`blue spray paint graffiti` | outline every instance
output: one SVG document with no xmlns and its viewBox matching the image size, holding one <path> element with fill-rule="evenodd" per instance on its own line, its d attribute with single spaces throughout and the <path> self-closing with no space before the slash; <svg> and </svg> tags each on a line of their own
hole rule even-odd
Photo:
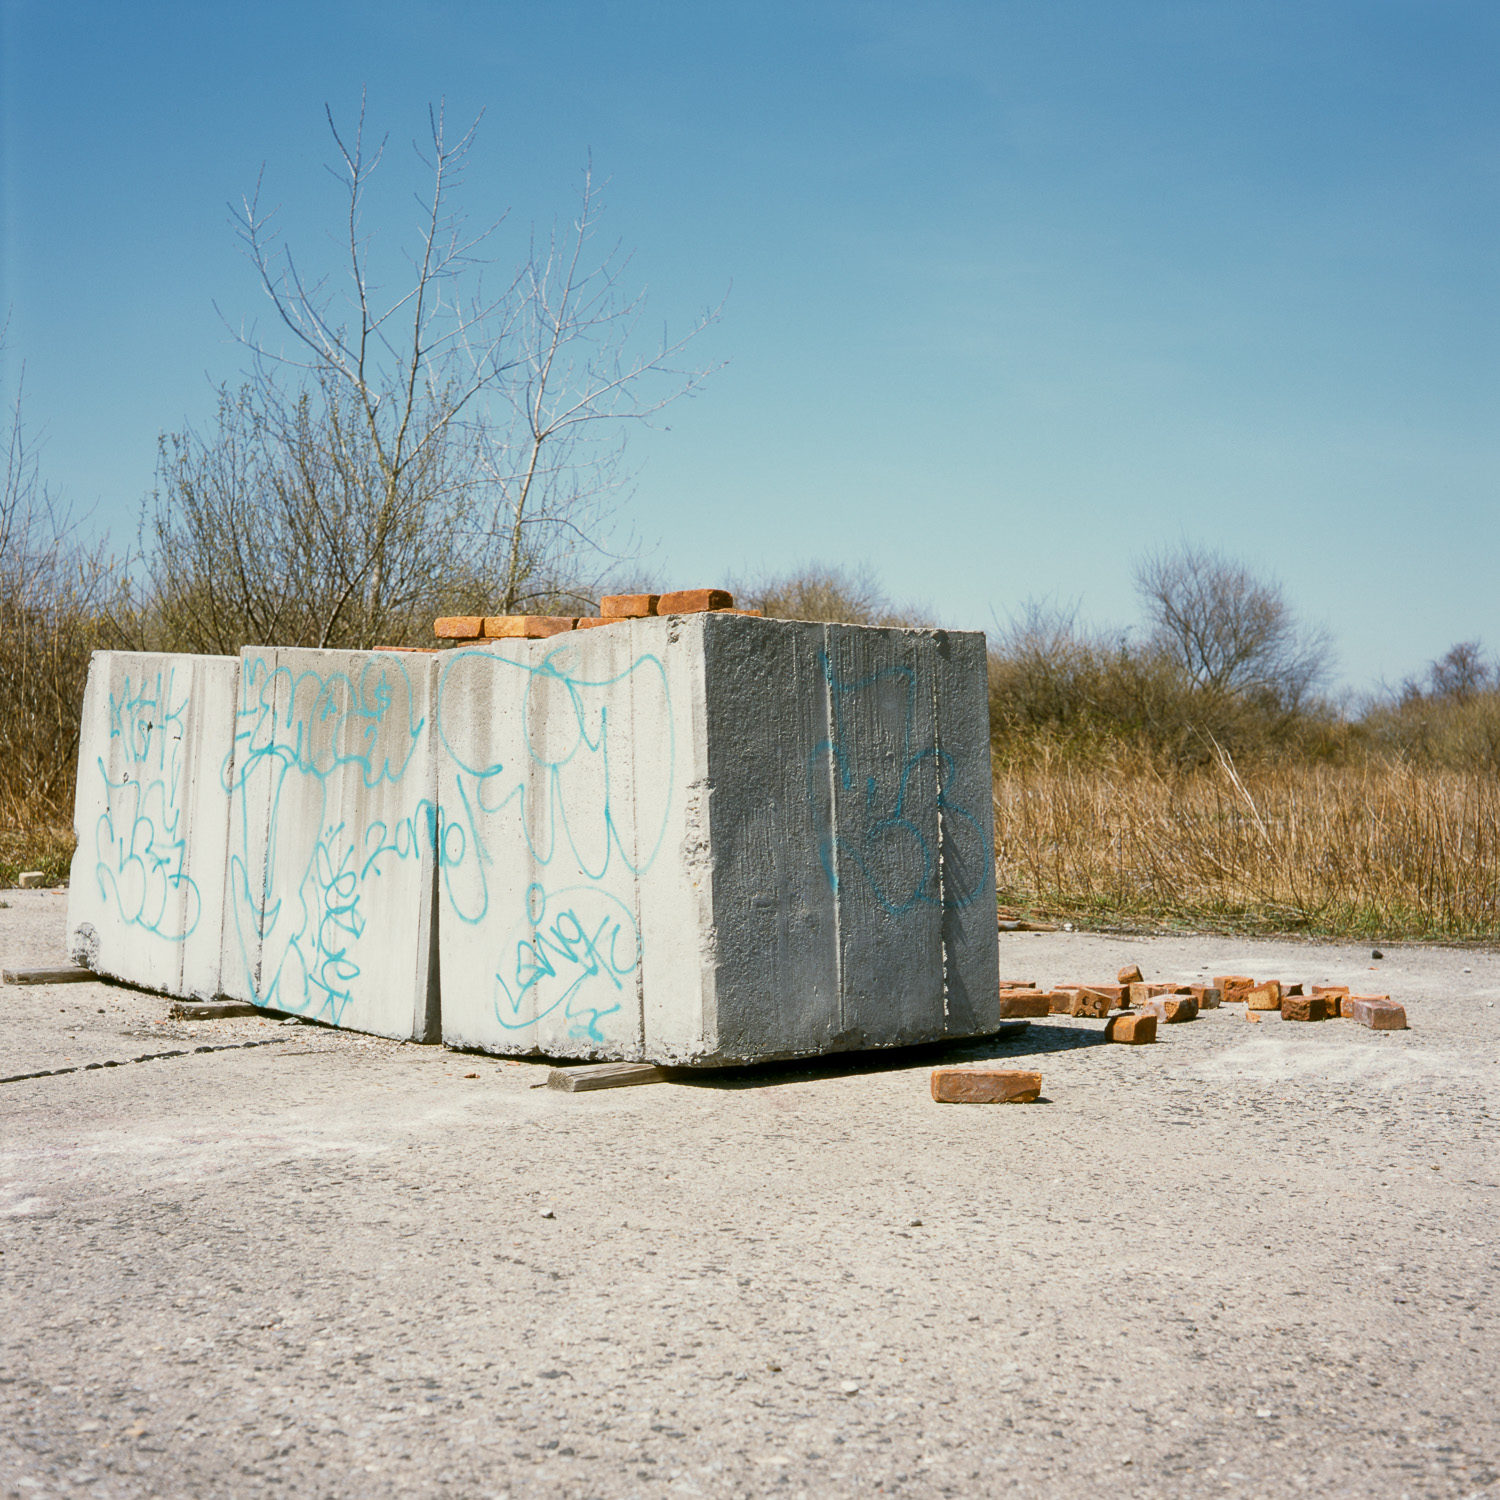
<svg viewBox="0 0 1500 1500">
<path fill-rule="evenodd" d="M 442 821 L 438 852 L 447 912 L 469 927 L 504 921 L 509 932 L 493 953 L 494 1017 L 505 1030 L 523 1030 L 548 1017 L 561 1021 L 572 1038 L 604 1042 L 600 1021 L 622 1009 L 624 989 L 633 987 L 642 952 L 632 906 L 608 886 L 629 893 L 635 878 L 650 868 L 665 837 L 675 772 L 670 693 L 662 661 L 645 653 L 620 672 L 594 675 L 577 671 L 578 647 L 570 643 L 550 651 L 539 661 L 494 651 L 458 651 L 445 663 L 438 687 L 436 725 L 439 744 Z M 648 782 L 637 778 L 631 708 L 662 727 L 666 764 L 651 766 Z M 495 724 L 510 753 L 488 760 Z M 491 914 L 492 890 L 520 909 Z M 489 706 L 490 717 L 474 718 L 477 704 Z"/>
<path fill-rule="evenodd" d="M 113 904 L 123 921 L 174 945 L 183 942 L 195 931 L 203 909 L 200 891 L 185 869 L 186 849 L 184 820 L 183 745 L 190 694 L 178 691 L 176 668 L 169 667 L 143 676 L 135 686 L 126 675 L 118 697 L 111 691 L 108 701 L 110 761 L 122 767 L 116 780 L 102 757 L 96 764 L 104 787 L 106 808 L 94 828 L 95 876 L 102 899 Z"/>
<path fill-rule="evenodd" d="M 983 825 L 953 794 L 958 768 L 953 757 L 934 743 L 914 743 L 918 683 L 910 667 L 884 668 L 856 681 L 841 681 L 826 652 L 819 652 L 834 718 L 832 735 L 815 746 L 808 760 L 808 795 L 822 828 L 818 857 L 832 889 L 839 891 L 840 869 L 857 870 L 884 911 L 898 917 L 924 905 L 955 909 L 970 905 L 985 887 L 988 841 Z M 866 708 L 865 719 L 882 723 L 888 734 L 872 740 L 855 732 L 852 723 L 856 706 Z M 943 843 L 964 848 L 958 857 L 940 859 L 939 828 Z M 899 725 L 894 756 L 885 742 L 893 722 Z M 837 820 L 830 790 L 830 771 L 840 793 Z M 960 869 L 965 872 L 957 886 L 948 883 Z"/>
<path fill-rule="evenodd" d="M 437 842 L 437 807 L 420 797 L 409 815 L 392 822 L 378 816 L 384 798 L 371 796 L 371 816 L 352 823 L 346 814 L 362 804 L 361 792 L 402 784 L 427 725 L 405 663 L 393 656 L 373 655 L 354 673 L 274 668 L 266 657 L 246 652 L 242 659 L 234 748 L 228 898 L 247 990 L 257 1003 L 340 1024 L 366 966 L 361 950 L 374 910 L 416 927 L 415 910 L 394 910 L 372 898 L 381 879 L 399 864 L 419 858 Z"/>
</svg>

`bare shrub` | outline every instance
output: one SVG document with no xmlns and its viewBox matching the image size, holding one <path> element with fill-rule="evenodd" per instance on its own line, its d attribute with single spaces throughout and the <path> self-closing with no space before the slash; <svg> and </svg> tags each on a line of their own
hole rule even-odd
<svg viewBox="0 0 1500 1500">
<path fill-rule="evenodd" d="M 117 612 L 121 599 L 119 575 L 104 540 L 89 540 L 41 481 L 35 454 L 28 445 L 19 388 L 8 427 L 0 505 L 0 745 L 0 827 L 11 835 L 0 853 L 0 875 L 13 873 L 8 866 L 25 859 L 33 831 L 53 853 L 64 846 L 71 818 L 82 700 L 91 652 L 120 642 Z"/>
<path fill-rule="evenodd" d="M 812 562 L 788 573 L 733 583 L 735 598 L 744 607 L 761 609 L 769 616 L 801 620 L 883 626 L 926 626 L 932 623 L 922 610 L 898 607 L 893 603 L 871 570 L 865 567 L 847 568 Z"/>
</svg>

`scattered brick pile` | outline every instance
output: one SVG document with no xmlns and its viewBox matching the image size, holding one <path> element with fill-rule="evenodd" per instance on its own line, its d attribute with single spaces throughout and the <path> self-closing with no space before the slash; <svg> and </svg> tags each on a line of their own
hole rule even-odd
<svg viewBox="0 0 1500 1500">
<path fill-rule="evenodd" d="M 1113 983 L 1065 983 L 1043 992 L 1031 981 L 1002 981 L 999 994 L 1001 1018 L 1036 1017 L 1058 1014 L 1107 1020 L 1106 1037 L 1115 1042 L 1154 1040 L 1156 1026 L 1194 1021 L 1201 1012 L 1244 1003 L 1246 1020 L 1258 1021 L 1262 1012 L 1277 1011 L 1282 1020 L 1309 1022 L 1344 1016 L 1374 1029 L 1403 1029 L 1406 1024 L 1404 1008 L 1385 995 L 1354 995 L 1347 986 L 1322 986 L 1236 975 L 1217 976 L 1209 983 L 1147 982 L 1136 964 L 1121 969 Z M 1137 1022 L 1122 1024 L 1125 1016 L 1134 1015 Z M 1150 1027 L 1136 1024 L 1150 1017 Z"/>
<path fill-rule="evenodd" d="M 1105 1020 L 1105 1041 L 1136 1046 L 1156 1041 L 1158 1026 L 1191 1022 L 1204 1011 L 1243 1004 L 1245 1020 L 1258 1023 L 1267 1012 L 1277 1012 L 1281 1021 L 1310 1022 L 1343 1017 L 1374 1030 L 1405 1029 L 1405 1009 L 1385 995 L 1355 995 L 1345 986 L 1312 985 L 1240 975 L 1217 975 L 1210 984 L 1147 982 L 1136 964 L 1120 969 L 1113 983 L 1067 983 L 1043 991 L 1032 981 L 1002 980 L 999 993 L 1001 1018 L 1038 1018 L 1056 1014 Z M 1029 1103 L 1040 1098 L 1041 1074 L 985 1065 L 935 1068 L 931 1076 L 932 1099 L 946 1103 Z"/>
<path fill-rule="evenodd" d="M 709 588 L 678 591 L 661 594 L 633 594 L 602 597 L 599 617 L 524 615 L 448 617 L 435 620 L 435 635 L 441 639 L 459 641 L 486 639 L 542 639 L 575 630 L 602 627 L 632 618 L 708 612 L 760 617 L 761 610 L 735 609 L 733 596 L 726 590 Z"/>
</svg>

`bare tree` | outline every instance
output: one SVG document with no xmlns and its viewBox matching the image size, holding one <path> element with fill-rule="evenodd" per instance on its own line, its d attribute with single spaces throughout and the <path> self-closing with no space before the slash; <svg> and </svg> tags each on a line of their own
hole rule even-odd
<svg viewBox="0 0 1500 1500">
<path fill-rule="evenodd" d="M 479 123 L 450 139 L 441 107 L 429 112 L 429 144 L 417 153 L 427 176 L 409 275 L 394 292 L 382 296 L 362 211 L 386 144 L 367 147 L 363 105 L 352 139 L 328 115 L 341 198 L 340 275 L 310 278 L 281 238 L 257 188 L 237 213 L 238 230 L 282 333 L 277 343 L 251 326 L 236 334 L 252 353 L 252 370 L 241 392 L 222 395 L 214 433 L 185 432 L 165 441 L 148 546 L 157 591 L 193 640 L 266 639 L 344 646 L 398 640 L 418 630 L 421 611 L 456 606 L 506 613 L 564 595 L 585 603 L 590 577 L 614 563 L 605 542 L 628 430 L 696 388 L 708 371 L 678 367 L 678 356 L 718 312 L 705 313 L 682 337 L 637 347 L 642 297 L 624 295 L 627 260 L 617 249 L 593 258 L 601 202 L 590 172 L 585 174 L 580 212 L 568 233 L 533 242 L 519 269 L 494 286 L 486 255 L 500 219 L 475 232 L 453 204 Z"/>
<path fill-rule="evenodd" d="M 1437 697 L 1450 698 L 1463 704 L 1492 686 L 1499 674 L 1485 659 L 1482 643 L 1476 639 L 1455 644 L 1440 658 L 1430 664 L 1428 676 L 1432 694 Z"/>
<path fill-rule="evenodd" d="M 1148 614 L 1153 644 L 1180 667 L 1200 692 L 1261 698 L 1287 710 L 1295 710 L 1327 680 L 1333 647 L 1327 631 L 1298 621 L 1278 582 L 1262 578 L 1244 564 L 1215 551 L 1184 543 L 1146 555 L 1135 568 L 1136 587 Z"/>
</svg>

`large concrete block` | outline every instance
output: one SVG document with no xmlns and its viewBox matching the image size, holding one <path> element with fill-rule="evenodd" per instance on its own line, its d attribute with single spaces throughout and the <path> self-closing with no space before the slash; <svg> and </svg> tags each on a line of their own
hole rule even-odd
<svg viewBox="0 0 1500 1500">
<path fill-rule="evenodd" d="M 435 1038 L 437 1027 L 433 892 L 436 807 L 431 735 L 432 705 L 439 658 L 433 654 L 244 648 L 237 702 L 232 718 L 234 746 L 229 846 L 226 868 L 222 987 L 225 995 L 333 1024 L 397 1038 Z"/>
<path fill-rule="evenodd" d="M 229 790 L 238 658 L 98 651 L 91 660 L 82 713 L 75 812 L 77 844 L 72 864 L 68 910 L 69 948 L 74 958 L 97 972 L 176 996 L 212 997 L 219 990 L 224 870 L 229 824 Z"/>
<path fill-rule="evenodd" d="M 442 885 L 439 919 L 445 1041 L 492 1051 L 711 1064 L 900 1044 L 988 1032 L 999 1022 L 985 647 L 980 634 L 873 629 L 708 614 L 627 621 L 558 639 L 479 646 L 443 656 L 436 710 Z"/>
</svg>

